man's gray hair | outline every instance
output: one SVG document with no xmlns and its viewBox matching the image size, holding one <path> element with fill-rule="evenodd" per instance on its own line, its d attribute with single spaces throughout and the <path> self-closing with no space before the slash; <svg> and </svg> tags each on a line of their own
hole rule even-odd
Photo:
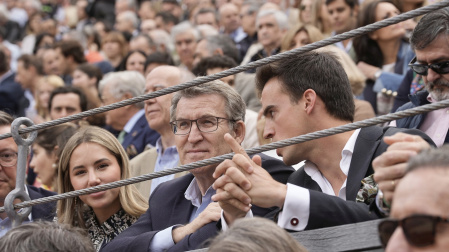
<svg viewBox="0 0 449 252">
<path fill-rule="evenodd" d="M 176 37 L 180 34 L 185 34 L 183 33 L 191 32 L 194 36 L 196 41 L 199 41 L 201 37 L 199 31 L 188 21 L 184 21 L 172 27 L 171 34 L 173 41 L 176 41 Z"/>
<path fill-rule="evenodd" d="M 284 12 L 277 10 L 264 10 L 260 12 L 259 12 L 256 19 L 256 26 L 258 29 L 259 25 L 259 19 L 266 16 L 273 15 L 278 25 L 281 30 L 288 30 L 289 26 L 288 22 L 288 18 Z"/>
<path fill-rule="evenodd" d="M 439 148 L 432 148 L 422 151 L 418 155 L 411 157 L 407 165 L 406 173 L 408 173 L 416 170 L 425 169 L 433 169 L 437 168 L 441 169 L 441 168 L 449 170 L 449 145 L 444 145 Z"/>
<path fill-rule="evenodd" d="M 162 52 L 161 45 L 164 45 L 167 51 L 166 52 L 171 55 L 175 48 L 172 40 L 170 36 L 165 30 L 160 29 L 156 29 L 149 32 L 150 36 L 155 44 L 156 44 L 157 50 Z"/>
<path fill-rule="evenodd" d="M 244 3 L 243 1 L 242 7 L 247 5 L 249 6 L 247 10 L 247 15 L 251 15 L 258 12 L 261 6 L 261 4 L 259 2 L 255 1 L 245 1 Z"/>
<path fill-rule="evenodd" d="M 137 10 L 137 1 L 135 0 L 117 0 L 117 2 L 126 2 L 129 9 L 136 10 Z"/>
<path fill-rule="evenodd" d="M 139 20 L 135 12 L 131 11 L 125 11 L 119 14 L 123 16 L 125 20 L 127 20 L 131 22 L 133 26 L 136 30 L 139 24 Z"/>
<path fill-rule="evenodd" d="M 418 23 L 414 30 L 410 40 L 411 45 L 414 50 L 421 50 L 425 48 L 429 45 L 442 34 L 449 35 L 449 6 L 441 9 L 431 12 L 425 15 Z"/>
<path fill-rule="evenodd" d="M 91 241 L 88 237 L 86 231 L 80 228 L 54 222 L 49 222 L 37 221 L 24 224 L 20 226 L 13 228 L 0 239 L 0 251 L 17 252 L 39 251 L 54 252 L 60 251 L 75 252 L 93 252 L 95 251 Z"/>
<path fill-rule="evenodd" d="M 124 94 L 130 94 L 133 98 L 144 94 L 145 80 L 143 75 L 136 71 L 123 71 L 119 72 L 113 72 L 109 73 L 100 81 L 99 86 L 99 91 L 101 95 L 106 85 L 110 86 L 110 91 L 113 96 L 118 99 L 122 98 Z M 144 102 L 140 102 L 133 105 L 141 109 L 144 107 Z"/>
<path fill-rule="evenodd" d="M 246 108 L 245 103 L 240 95 L 230 86 L 219 80 L 215 80 L 210 82 L 189 88 L 179 91 L 173 96 L 172 100 L 172 104 L 170 110 L 170 120 L 172 121 L 176 120 L 176 113 L 178 102 L 183 98 L 194 98 L 203 95 L 211 95 L 215 94 L 220 96 L 225 99 L 225 112 L 228 118 L 237 121 L 244 121 L 245 119 Z M 234 124 L 230 122 L 230 126 L 232 129 Z"/>
<path fill-rule="evenodd" d="M 213 36 L 209 36 L 203 39 L 207 42 L 207 48 L 209 52 L 210 56 L 212 56 L 215 50 L 219 48 L 222 50 L 224 55 L 230 57 L 235 61 L 238 62 L 240 61 L 239 56 L 240 58 L 239 52 L 234 42 L 228 35 L 221 34 Z"/>
</svg>

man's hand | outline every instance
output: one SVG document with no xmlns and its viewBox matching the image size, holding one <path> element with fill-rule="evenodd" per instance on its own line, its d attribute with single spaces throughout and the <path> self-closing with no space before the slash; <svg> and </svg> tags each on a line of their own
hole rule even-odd
<svg viewBox="0 0 449 252">
<path fill-rule="evenodd" d="M 357 66 L 361 72 L 365 75 L 366 78 L 373 80 L 375 80 L 375 73 L 380 70 L 380 68 L 370 65 L 362 61 L 360 61 L 357 65 Z"/>
<path fill-rule="evenodd" d="M 225 134 L 225 140 L 235 153 L 232 161 L 228 160 L 220 164 L 216 169 L 213 175 L 217 179 L 213 185 L 217 192 L 212 198 L 215 201 L 223 201 L 246 213 L 249 209 L 250 202 L 260 207 L 270 207 L 275 206 L 282 207 L 284 202 L 287 186 L 275 181 L 267 171 L 261 167 L 261 160 L 260 156 L 255 156 L 251 159 L 240 145 L 229 134 Z"/>
<path fill-rule="evenodd" d="M 420 136 L 403 133 L 394 134 L 396 135 L 384 137 L 384 142 L 390 145 L 387 150 L 373 161 L 373 167 L 375 171 L 374 175 L 374 179 L 378 185 L 384 196 L 385 203 L 391 204 L 395 188 L 400 179 L 404 176 L 408 160 L 422 150 L 430 148 L 430 145 L 424 140 Z"/>
<path fill-rule="evenodd" d="M 172 230 L 172 234 L 173 240 L 175 244 L 182 240 L 186 236 L 197 231 L 199 229 L 209 223 L 218 221 L 221 217 L 221 209 L 218 203 L 214 202 L 208 205 L 192 222 L 184 226 L 176 228 Z"/>
</svg>

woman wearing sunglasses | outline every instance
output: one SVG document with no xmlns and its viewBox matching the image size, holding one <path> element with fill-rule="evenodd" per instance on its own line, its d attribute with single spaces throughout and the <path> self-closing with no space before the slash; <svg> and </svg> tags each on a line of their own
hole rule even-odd
<svg viewBox="0 0 449 252">
<path fill-rule="evenodd" d="M 449 186 L 449 144 L 438 149 L 429 149 L 411 158 L 408 164 L 406 175 L 399 182 L 394 193 L 391 213 L 391 217 L 380 222 L 378 229 L 380 239 L 387 252 L 398 251 L 449 251 L 449 193 L 447 189 Z"/>
<path fill-rule="evenodd" d="M 358 67 L 365 75 L 367 79 L 366 86 L 363 95 L 366 101 L 370 102 L 377 114 L 384 114 L 389 113 L 393 105 L 394 96 L 393 93 L 396 92 L 408 68 L 408 64 L 414 56 L 409 44 L 404 39 L 406 32 L 405 28 L 401 22 L 397 24 L 388 26 L 365 35 L 355 38 L 353 44 L 358 60 Z M 389 0 L 374 0 L 363 6 L 359 14 L 358 25 L 360 27 L 389 18 L 399 15 L 400 13 L 399 9 Z"/>
<path fill-rule="evenodd" d="M 58 180 L 58 192 L 63 193 L 87 188 L 129 178 L 128 157 L 118 140 L 110 133 L 103 129 L 96 127 L 88 126 L 79 130 L 67 143 L 60 157 Z M 144 199 L 133 185 L 116 188 L 58 201 L 57 216 L 59 222 L 86 229 L 97 252 L 104 245 L 130 226 L 147 210 L 148 206 Z"/>
</svg>

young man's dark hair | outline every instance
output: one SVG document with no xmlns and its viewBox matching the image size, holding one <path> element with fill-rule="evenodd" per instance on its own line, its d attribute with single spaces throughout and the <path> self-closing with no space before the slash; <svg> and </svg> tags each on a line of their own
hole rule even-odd
<svg viewBox="0 0 449 252">
<path fill-rule="evenodd" d="M 173 66 L 175 65 L 173 60 L 169 54 L 168 53 L 160 52 L 154 52 L 147 56 L 147 57 L 144 68 L 146 72 L 147 66 L 154 63 L 164 65 L 168 65 Z"/>
<path fill-rule="evenodd" d="M 24 54 L 19 57 L 17 61 L 19 61 L 23 62 L 23 65 L 25 69 L 29 69 L 31 65 L 32 66 L 35 67 L 37 74 L 42 75 L 44 75 L 42 60 L 35 56 L 27 54 Z"/>
<path fill-rule="evenodd" d="M 77 63 L 80 64 L 87 62 L 86 61 L 84 54 L 84 50 L 82 46 L 78 41 L 74 40 L 63 40 L 58 42 L 54 45 L 54 49 L 59 48 L 60 48 L 61 52 L 66 58 L 70 56 L 72 56 L 73 60 Z"/>
<path fill-rule="evenodd" d="M 165 24 L 169 23 L 173 23 L 173 25 L 175 25 L 179 23 L 179 19 L 171 13 L 169 12 L 161 11 L 163 12 L 158 12 L 155 17 L 161 17 L 161 18 L 164 23 Z"/>
<path fill-rule="evenodd" d="M 72 86 L 62 86 L 64 87 L 60 87 L 53 90 L 50 95 L 48 107 L 48 110 L 51 111 L 52 105 L 52 101 L 55 96 L 59 94 L 64 94 L 73 93 L 78 95 L 79 96 L 80 104 L 81 111 L 86 111 L 87 109 L 87 98 L 84 92 L 79 88 Z"/>
<path fill-rule="evenodd" d="M 192 73 L 196 76 L 206 76 L 207 74 L 207 70 L 217 68 L 221 68 L 228 69 L 233 68 L 237 66 L 237 63 L 231 58 L 227 56 L 223 55 L 215 55 L 213 56 L 204 58 L 192 69 Z"/>
<path fill-rule="evenodd" d="M 344 0 L 347 5 L 352 9 L 356 6 L 360 4 L 359 3 L 358 0 Z M 337 0 L 326 0 L 325 3 L 327 5 L 328 5 L 333 2 Z"/>
<path fill-rule="evenodd" d="M 260 95 L 266 83 L 273 78 L 278 78 L 283 89 L 290 97 L 291 102 L 296 103 L 301 99 L 304 92 L 308 89 L 314 90 L 324 103 L 328 113 L 336 118 L 352 122 L 355 110 L 353 96 L 348 78 L 343 68 L 334 55 L 327 53 L 309 52 L 270 64 L 258 68 L 256 75 L 256 87 L 257 91 Z"/>
</svg>

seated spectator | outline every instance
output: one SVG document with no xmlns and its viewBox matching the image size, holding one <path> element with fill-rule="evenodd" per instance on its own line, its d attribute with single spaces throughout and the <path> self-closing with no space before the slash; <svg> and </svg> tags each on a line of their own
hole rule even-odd
<svg viewBox="0 0 449 252">
<path fill-rule="evenodd" d="M 73 73 L 77 67 L 81 64 L 86 63 L 86 60 L 84 54 L 84 50 L 81 44 L 77 40 L 71 39 L 63 40 L 58 42 L 54 44 L 54 48 L 58 59 L 56 64 L 59 64 L 59 68 L 61 71 L 62 77 L 67 86 L 72 84 L 72 77 Z"/>
<path fill-rule="evenodd" d="M 175 43 L 175 48 L 180 61 L 180 66 L 186 68 L 190 71 L 193 67 L 194 55 L 197 44 L 200 38 L 199 31 L 193 26 L 189 22 L 185 21 L 173 27 L 171 32 L 172 38 Z"/>
<path fill-rule="evenodd" d="M 44 222 L 38 221 L 21 225 L 12 229 L 4 236 L 0 240 L 0 251 L 19 252 L 32 252 L 36 251 L 55 252 L 59 252 L 63 251 L 68 252 L 93 252 L 95 251 L 90 241 L 86 236 L 85 232 L 81 229 L 67 225 L 60 224 L 53 222 Z"/>
<path fill-rule="evenodd" d="M 51 94 L 54 89 L 64 86 L 64 81 L 59 76 L 55 75 L 48 75 L 42 77 L 37 83 L 35 94 L 36 108 L 38 114 L 41 118 L 43 122 L 51 120 L 49 113 L 49 107 L 48 109 L 49 99 Z"/>
<path fill-rule="evenodd" d="M 130 159 L 142 152 L 146 148 L 150 148 L 154 147 L 159 136 L 157 132 L 150 128 L 145 118 L 144 103 L 140 102 L 105 112 L 106 118 L 106 124 L 114 130 L 121 132 L 118 136 L 119 141 L 126 151 Z M 105 76 L 100 83 L 99 90 L 104 105 L 109 105 L 113 103 L 143 95 L 145 84 L 145 78 L 140 73 L 133 71 L 124 71 L 120 72 L 110 73 Z"/>
<path fill-rule="evenodd" d="M 156 24 L 156 29 L 161 29 L 165 31 L 170 34 L 173 27 L 179 23 L 179 18 L 178 18 L 171 13 L 170 12 L 162 11 L 157 13 L 154 19 Z"/>
<path fill-rule="evenodd" d="M 156 51 L 156 45 L 148 34 L 142 33 L 132 38 L 130 42 L 130 51 L 140 50 L 141 51 L 148 55 Z"/>
<path fill-rule="evenodd" d="M 45 50 L 45 49 L 52 48 L 54 43 L 55 43 L 55 39 L 54 36 L 46 32 L 42 32 L 36 35 L 36 36 L 33 52 L 33 54 L 39 57 L 42 57 L 42 55 Z"/>
<path fill-rule="evenodd" d="M 15 81 L 15 74 L 10 68 L 10 51 L 5 47 L 0 44 L 0 111 L 5 111 L 11 115 L 20 116 L 25 116 L 25 109 L 28 107 L 29 103 L 25 96 L 20 84 Z"/>
<path fill-rule="evenodd" d="M 26 36 L 22 39 L 21 48 L 22 55 L 23 54 L 33 54 L 34 49 L 36 40 L 37 33 L 38 35 L 41 31 L 40 26 L 43 18 L 43 14 L 40 12 L 35 12 L 34 14 L 28 17 L 28 20 L 25 28 L 25 32 Z"/>
<path fill-rule="evenodd" d="M 287 232 L 278 226 L 273 221 L 258 217 L 251 219 L 241 219 L 235 222 L 230 228 L 213 239 L 208 249 L 211 252 L 237 252 L 241 251 L 252 252 L 270 252 L 274 251 L 293 252 L 306 252 L 307 250 L 301 245 Z"/>
<path fill-rule="evenodd" d="M 46 48 L 41 51 L 41 55 L 40 57 L 42 60 L 44 73 L 47 75 L 53 75 L 62 76 L 63 70 L 60 64 L 59 65 L 60 58 L 60 54 L 58 54 L 54 48 Z"/>
<path fill-rule="evenodd" d="M 0 175 L 2 178 L 2 187 L 0 187 L 0 206 L 4 206 L 6 197 L 16 186 L 16 174 L 18 157 L 17 153 L 18 151 L 18 147 L 13 138 L 7 138 L 0 141 Z M 49 203 L 36 205 L 32 207 L 31 214 L 23 221 L 26 222 L 35 221 L 40 219 L 48 221 L 52 221 L 56 212 L 56 202 L 51 202 Z M 44 197 L 55 195 L 55 193 L 31 186 L 25 184 L 25 191 L 32 200 Z M 0 134 L 11 133 L 11 125 L 14 119 L 12 116 L 4 112 L 0 111 Z M 11 227 L 12 222 L 5 211 L 0 214 L 0 236 L 3 236 Z"/>
<path fill-rule="evenodd" d="M 155 147 L 147 150 L 138 155 L 130 161 L 131 169 L 131 173 L 133 177 L 176 167 L 180 165 L 179 156 L 175 144 L 175 138 L 170 125 L 170 110 L 171 100 L 174 93 L 173 93 L 151 99 L 145 100 L 145 116 L 149 126 L 160 134 L 160 138 L 157 141 Z M 145 93 L 151 93 L 165 88 L 170 87 L 192 80 L 196 77 L 187 70 L 172 66 L 161 66 L 156 68 L 146 77 Z M 155 190 L 158 185 L 166 181 L 185 175 L 186 172 L 169 175 L 135 184 L 138 189 L 145 198 L 149 198 L 150 194 Z"/>
<path fill-rule="evenodd" d="M 128 158 L 122 147 L 115 137 L 107 131 L 97 127 L 85 126 L 70 138 L 61 154 L 58 171 L 58 193 L 65 193 L 71 191 L 78 190 L 129 178 Z M 145 199 L 140 195 L 134 185 L 129 185 L 122 187 L 58 201 L 58 222 L 86 229 L 96 250 L 99 251 L 100 247 L 109 242 L 135 222 L 139 216 L 143 214 L 148 206 Z"/>
<path fill-rule="evenodd" d="M 380 115 L 389 113 L 393 105 L 394 97 L 392 92 L 396 92 L 408 68 L 408 64 L 415 55 L 411 50 L 409 43 L 403 40 L 406 31 L 401 23 L 398 23 L 355 38 L 354 37 L 353 44 L 358 60 L 357 65 L 367 78 L 366 86 L 363 92 L 363 99 L 371 103 L 376 113 Z M 399 9 L 388 0 L 382 0 L 378 1 L 371 1 L 364 6 L 359 14 L 358 23 L 359 27 L 383 20 L 385 16 L 392 17 L 400 14 Z"/>
<path fill-rule="evenodd" d="M 136 36 L 138 33 L 137 29 L 139 25 L 139 20 L 136 13 L 133 11 L 124 11 L 118 14 L 117 13 L 116 21 L 114 26 L 115 30 L 116 30 L 123 33 L 128 33 L 132 35 L 132 36 Z"/>
<path fill-rule="evenodd" d="M 37 136 L 32 146 L 33 155 L 30 163 L 30 167 L 37 176 L 44 189 L 57 192 L 57 178 L 58 172 L 57 165 L 59 162 L 60 155 L 69 138 L 75 133 L 77 126 L 71 123 L 67 123 L 47 128 L 39 131 Z"/>
<path fill-rule="evenodd" d="M 299 231 L 359 222 L 378 218 L 382 216 L 378 210 L 375 201 L 377 190 L 372 190 L 376 185 L 372 178 L 371 161 L 386 150 L 388 145 L 381 141 L 383 137 L 399 132 L 406 132 L 422 136 L 427 141 L 432 142 L 427 136 L 418 130 L 376 127 L 372 126 L 277 149 L 277 154 L 283 157 L 284 164 L 293 165 L 305 160 L 304 166 L 291 175 L 287 185 L 276 184 L 258 163 L 257 159 L 250 159 L 232 138 L 226 137 L 226 141 L 237 154 L 231 161 L 225 161 L 219 165 L 214 174 L 214 186 L 218 193 L 211 198 L 225 208 L 223 218 L 228 223 L 232 223 L 236 219 L 247 215 L 249 211 L 248 203 L 270 207 L 276 206 L 283 210 L 279 214 L 278 225 L 286 229 Z M 313 132 L 347 124 L 353 121 L 354 111 L 353 95 L 345 71 L 336 58 L 330 53 L 307 52 L 303 54 L 263 66 L 257 72 L 257 89 L 261 98 L 263 114 L 266 118 L 264 137 L 273 141 L 278 141 Z M 286 120 L 296 119 L 287 126 Z"/>
<path fill-rule="evenodd" d="M 86 111 L 87 109 L 87 98 L 84 92 L 80 89 L 76 87 L 72 86 L 65 86 L 54 89 L 50 95 L 48 105 L 49 113 L 51 120 L 53 120 L 65 117 Z M 81 124 L 86 121 L 83 119 L 76 122 L 76 124 Z"/>
<path fill-rule="evenodd" d="M 126 55 L 128 51 L 128 44 L 125 38 L 122 33 L 115 31 L 114 31 L 107 33 L 106 37 L 102 37 L 102 51 L 105 55 L 106 56 L 106 60 L 110 62 L 113 67 L 117 69 L 117 68 L 123 59 Z"/>
<path fill-rule="evenodd" d="M 417 57 L 410 63 L 410 66 L 415 73 L 421 75 L 424 82 L 424 90 L 419 91 L 410 96 L 411 101 L 400 107 L 397 111 L 408 109 L 427 104 L 449 99 L 449 69 L 446 68 L 449 58 L 449 46 L 446 42 L 449 36 L 445 31 L 449 26 L 449 8 L 446 7 L 427 14 L 420 20 L 413 33 L 410 41 Z M 437 146 L 441 146 L 446 143 L 449 143 L 449 136 L 448 132 L 449 126 L 448 122 L 449 118 L 448 107 L 423 114 L 417 115 L 396 120 L 392 125 L 403 128 L 416 128 L 421 130 L 430 136 Z M 410 91 L 416 87 L 413 83 L 410 87 Z"/>
<path fill-rule="evenodd" d="M 216 193 L 212 186 L 214 180 L 211 175 L 217 166 L 213 164 L 191 170 L 189 174 L 173 180 L 160 184 L 151 195 L 149 201 L 149 209 L 135 224 L 106 246 L 103 251 L 161 251 L 165 250 L 182 251 L 196 249 L 206 240 L 214 236 L 218 233 L 217 221 L 220 219 L 221 209 L 216 202 L 211 202 L 211 196 Z M 187 164 L 231 152 L 222 139 L 226 133 L 235 138 L 239 143 L 243 140 L 245 133 L 244 123 L 245 107 L 243 100 L 231 87 L 217 80 L 209 83 L 182 90 L 174 94 L 171 107 L 172 130 L 175 135 L 175 142 L 179 155 L 181 164 Z M 262 156 L 262 162 L 268 165 L 267 169 L 279 182 L 285 182 L 285 178 L 292 172 L 293 168 L 281 165 L 279 160 L 274 160 L 266 156 Z M 266 209 L 253 206 L 255 216 L 264 216 L 276 209 Z"/>
<path fill-rule="evenodd" d="M 331 33 L 332 29 L 332 25 L 329 16 L 326 5 L 325 4 L 325 0 L 300 0 L 299 3 L 299 21 L 304 24 L 310 24 L 314 26 L 320 30 L 322 34 L 324 34 L 327 38 Z"/>
<path fill-rule="evenodd" d="M 281 43 L 281 51 L 287 51 L 292 49 L 301 47 L 324 39 L 323 34 L 315 27 L 311 25 L 307 24 L 305 25 L 300 23 L 292 27 L 288 30 Z"/>
<path fill-rule="evenodd" d="M 386 219 L 379 223 L 379 235 L 386 252 L 399 251 L 446 251 L 449 245 L 449 233 L 448 222 L 449 214 L 447 210 L 449 207 L 449 195 L 446 189 L 449 184 L 449 175 L 448 171 L 449 167 L 449 146 L 444 146 L 438 149 L 429 149 L 420 153 L 409 160 L 404 176 L 397 185 L 393 197 L 393 201 L 390 218 Z"/>
<path fill-rule="evenodd" d="M 136 71 L 143 75 L 144 75 L 144 68 L 147 55 L 143 51 L 139 50 L 131 50 L 123 59 L 121 63 L 118 68 L 119 71 Z"/>
<path fill-rule="evenodd" d="M 266 10 L 258 13 L 256 21 L 257 32 L 258 38 L 258 42 L 264 47 L 259 51 L 251 58 L 250 62 L 256 61 L 279 53 L 281 49 L 281 42 L 288 29 L 288 21 L 287 17 L 283 12 L 274 10 Z M 246 71 L 249 73 L 254 73 L 256 69 Z"/>
<path fill-rule="evenodd" d="M 78 87 L 83 88 L 89 91 L 93 96 L 98 97 L 99 97 L 98 90 L 99 83 L 103 77 L 103 75 L 100 69 L 94 65 L 92 64 L 85 63 L 78 66 L 77 67 L 75 71 L 73 72 L 73 76 L 72 85 Z"/>
</svg>

